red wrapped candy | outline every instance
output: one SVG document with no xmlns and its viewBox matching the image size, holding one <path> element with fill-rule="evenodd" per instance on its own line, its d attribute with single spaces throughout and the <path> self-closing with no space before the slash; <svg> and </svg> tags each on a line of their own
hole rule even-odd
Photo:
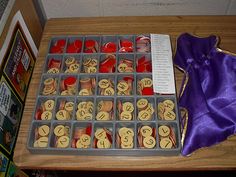
<svg viewBox="0 0 236 177">
<path fill-rule="evenodd" d="M 51 46 L 50 53 L 63 53 L 64 48 L 66 43 L 66 40 L 65 39 L 61 39 L 59 40 L 58 40 Z"/>
<path fill-rule="evenodd" d="M 151 60 L 148 59 L 144 56 L 142 56 L 142 57 L 138 59 L 136 69 L 137 72 L 152 72 L 152 65 Z"/>
<path fill-rule="evenodd" d="M 74 77 L 67 77 L 64 81 L 64 83 L 66 87 L 74 85 L 76 82 L 76 78 Z"/>
<path fill-rule="evenodd" d="M 92 125 L 90 123 L 90 125 L 86 127 L 86 134 L 90 136 L 91 136 L 92 129 Z"/>
<path fill-rule="evenodd" d="M 152 87 L 146 87 L 142 89 L 142 95 L 153 95 L 154 94 L 153 89 Z"/>
<path fill-rule="evenodd" d="M 116 43 L 112 42 L 107 42 L 109 43 L 105 43 L 102 47 L 102 52 L 105 53 L 112 53 L 116 52 Z"/>
<path fill-rule="evenodd" d="M 67 53 L 80 53 L 82 48 L 82 41 L 80 40 L 75 40 L 75 41 L 69 44 L 67 48 Z"/>
<path fill-rule="evenodd" d="M 84 46 L 84 52 L 87 53 L 97 53 L 98 51 L 98 44 L 96 40 L 86 40 Z"/>
<path fill-rule="evenodd" d="M 116 60 L 115 55 L 107 55 L 105 60 L 100 63 L 100 65 L 99 72 L 102 73 L 110 73 L 115 72 L 115 70 Z"/>
<path fill-rule="evenodd" d="M 120 50 L 119 48 L 119 52 L 126 53 L 124 52 L 130 53 L 128 52 L 133 52 L 133 42 L 132 42 L 128 40 L 120 40 L 119 44 Z"/>
<path fill-rule="evenodd" d="M 61 63 L 61 61 L 53 58 L 51 58 L 48 63 L 48 69 L 55 68 L 60 69 Z"/>
</svg>

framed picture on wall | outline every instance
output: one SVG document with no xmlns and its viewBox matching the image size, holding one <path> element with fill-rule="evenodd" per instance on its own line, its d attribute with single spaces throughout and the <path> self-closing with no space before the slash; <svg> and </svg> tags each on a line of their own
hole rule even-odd
<svg viewBox="0 0 236 177">
<path fill-rule="evenodd" d="M 0 154 L 0 177 L 5 177 L 7 171 L 7 167 L 9 162 L 9 158 L 8 160 L 7 156 L 5 156 L 1 151 Z"/>
<path fill-rule="evenodd" d="M 22 16 L 19 10 L 13 18 L 3 45 L 0 51 L 0 69 L 12 88 L 15 90 L 16 94 L 20 97 L 21 101 L 25 101 L 26 96 L 29 85 L 33 71 L 38 51 L 32 38 Z"/>
<path fill-rule="evenodd" d="M 14 148 L 21 119 L 23 109 L 23 105 L 19 99 L 9 85 L 3 75 L 0 80 L 0 146 L 9 154 L 11 154 Z"/>
<path fill-rule="evenodd" d="M 23 101 L 24 101 L 26 96 L 31 77 L 33 70 L 35 62 L 35 57 L 32 53 L 31 49 L 30 48 L 19 24 L 20 23 L 17 23 L 10 44 L 11 44 L 7 51 L 4 59 L 5 63 L 4 65 L 3 72 L 6 77 L 14 89 L 21 99 Z"/>
</svg>

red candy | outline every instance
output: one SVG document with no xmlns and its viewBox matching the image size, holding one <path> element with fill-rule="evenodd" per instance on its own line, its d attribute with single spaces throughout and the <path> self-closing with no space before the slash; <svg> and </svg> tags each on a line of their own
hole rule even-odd
<svg viewBox="0 0 236 177">
<path fill-rule="evenodd" d="M 62 40 L 57 40 L 55 44 L 57 46 L 64 47 L 66 42 L 64 39 L 60 39 Z"/>
<path fill-rule="evenodd" d="M 69 53 L 76 53 L 76 47 L 75 49 L 74 45 L 68 45 L 67 50 L 66 52 Z"/>
<path fill-rule="evenodd" d="M 149 62 L 145 64 L 146 70 L 148 72 L 152 72 L 152 65 L 150 60 Z"/>
<path fill-rule="evenodd" d="M 70 86 L 75 84 L 76 82 L 76 78 L 74 77 L 67 77 L 64 81 L 65 86 Z"/>
<path fill-rule="evenodd" d="M 107 43 L 102 46 L 102 52 L 107 53 L 112 53 L 116 52 L 116 44 L 112 42 L 109 42 Z"/>
<path fill-rule="evenodd" d="M 84 46 L 85 44 L 84 48 L 85 46 L 84 51 L 86 53 L 94 53 L 98 52 L 98 44 L 96 40 L 86 40 Z"/>
<path fill-rule="evenodd" d="M 82 47 L 82 41 L 80 40 L 76 40 L 75 39 L 74 44 L 76 47 L 81 49 Z"/>
<path fill-rule="evenodd" d="M 41 109 L 37 109 L 37 111 L 35 115 L 35 119 L 37 120 L 41 120 L 41 117 L 42 113 Z"/>
<path fill-rule="evenodd" d="M 133 43 L 131 41 L 125 40 L 121 40 L 120 43 L 121 47 L 133 47 Z"/>
<path fill-rule="evenodd" d="M 142 95 L 153 95 L 154 94 L 153 89 L 152 87 L 146 87 L 142 89 Z"/>
<path fill-rule="evenodd" d="M 91 48 L 95 47 L 95 41 L 93 40 L 86 40 L 85 43 L 85 48 Z"/>
<path fill-rule="evenodd" d="M 100 63 L 99 73 L 100 72 L 101 73 L 111 73 L 115 71 L 116 60 L 114 55 L 108 55 L 104 61 Z"/>
<path fill-rule="evenodd" d="M 120 44 L 119 42 L 120 47 L 119 52 L 124 52 L 122 53 L 127 52 L 133 52 L 133 43 L 131 41 L 127 40 L 120 40 Z"/>
<path fill-rule="evenodd" d="M 144 72 L 145 70 L 145 66 L 143 65 L 137 65 L 136 71 L 139 72 Z"/>
<path fill-rule="evenodd" d="M 127 76 L 123 77 L 123 80 L 128 81 L 126 82 L 132 81 L 130 82 L 134 81 L 134 78 L 131 76 Z"/>
<path fill-rule="evenodd" d="M 62 48 L 57 46 L 52 46 L 54 47 L 51 47 L 50 53 L 63 53 L 63 49 Z"/>
<path fill-rule="evenodd" d="M 152 72 L 152 65 L 151 61 L 144 56 L 142 57 L 139 59 L 138 59 L 136 71 L 139 72 Z"/>
<path fill-rule="evenodd" d="M 138 58 L 138 65 L 143 65 L 141 64 L 145 63 L 146 59 L 144 55 L 143 58 L 142 56 L 139 60 Z"/>
<path fill-rule="evenodd" d="M 112 142 L 112 133 L 108 130 L 105 128 L 104 129 L 106 133 L 106 135 L 108 139 L 110 142 L 111 144 Z"/>
<path fill-rule="evenodd" d="M 82 48 L 82 41 L 80 40 L 75 40 L 74 42 L 68 45 L 67 49 L 67 53 L 80 53 Z"/>
<path fill-rule="evenodd" d="M 91 123 L 90 125 L 86 127 L 86 134 L 90 136 L 91 136 L 92 128 Z"/>
<path fill-rule="evenodd" d="M 61 63 L 61 61 L 57 60 L 53 58 L 49 60 L 51 61 L 48 62 L 48 69 L 55 68 L 56 68 L 60 69 Z"/>
<path fill-rule="evenodd" d="M 51 46 L 50 53 L 63 53 L 64 47 L 66 43 L 66 40 L 62 39 L 58 40 L 53 44 L 55 45 Z"/>
<path fill-rule="evenodd" d="M 133 52 L 133 48 L 129 47 L 124 47 L 120 48 L 119 52 L 125 53 L 126 52 Z"/>
</svg>

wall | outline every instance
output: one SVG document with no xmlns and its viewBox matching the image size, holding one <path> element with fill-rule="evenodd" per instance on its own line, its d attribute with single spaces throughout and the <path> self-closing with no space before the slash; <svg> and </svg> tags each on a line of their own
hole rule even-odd
<svg viewBox="0 0 236 177">
<path fill-rule="evenodd" d="M 142 16 L 165 15 L 236 15 L 236 0 L 40 0 L 44 9 L 47 18 L 74 17 L 81 17 L 104 16 Z"/>
<path fill-rule="evenodd" d="M 21 11 L 22 15 L 27 26 L 35 43 L 37 47 L 39 47 L 41 39 L 41 34 L 42 36 L 43 29 L 41 25 L 37 14 L 34 7 L 32 0 L 15 0 L 15 1 L 8 17 L 6 22 L 4 26 L 3 32 L 1 33 L 0 40 L 0 49 L 2 46 L 4 41 L 7 34 L 8 29 L 10 25 L 12 19 L 16 12 L 19 10 Z"/>
</svg>

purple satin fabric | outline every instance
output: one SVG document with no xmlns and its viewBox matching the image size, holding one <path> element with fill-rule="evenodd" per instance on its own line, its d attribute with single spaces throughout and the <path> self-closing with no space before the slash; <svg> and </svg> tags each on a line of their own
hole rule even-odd
<svg viewBox="0 0 236 177">
<path fill-rule="evenodd" d="M 236 133 L 236 56 L 231 55 L 220 52 L 216 49 L 217 38 L 214 36 L 210 36 L 206 38 L 198 38 L 186 33 L 180 36 L 177 41 L 177 48 L 174 63 L 186 71 L 189 75 L 189 79 L 185 89 L 182 95 L 179 99 L 179 107 L 185 107 L 188 111 L 188 121 L 186 134 L 182 150 L 182 155 L 188 155 L 199 148 L 206 147 L 216 144 L 224 140 L 229 136 Z"/>
</svg>

